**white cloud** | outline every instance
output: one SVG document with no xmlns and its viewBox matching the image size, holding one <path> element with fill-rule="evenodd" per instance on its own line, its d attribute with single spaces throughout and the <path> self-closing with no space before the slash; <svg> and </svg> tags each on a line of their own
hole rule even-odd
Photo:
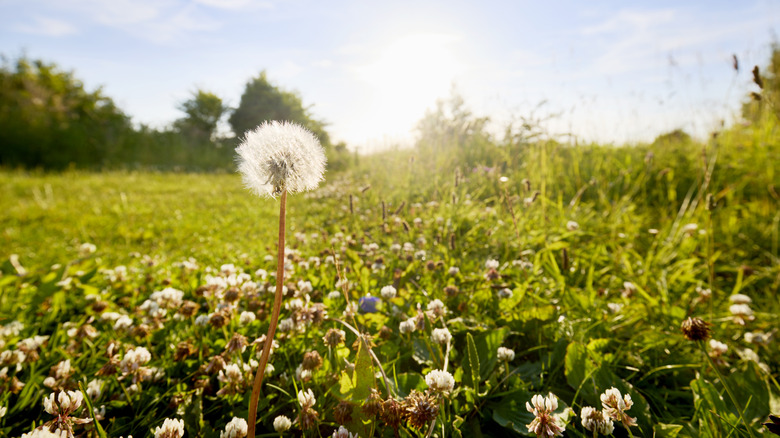
<svg viewBox="0 0 780 438">
<path fill-rule="evenodd" d="M 214 8 L 220 9 L 233 10 L 256 9 L 272 9 L 275 5 L 273 1 L 242 0 L 195 0 L 195 3 Z"/>
<path fill-rule="evenodd" d="M 45 17 L 35 16 L 32 23 L 18 25 L 15 29 L 21 32 L 38 35 L 59 37 L 77 33 L 76 27 L 63 20 L 56 19 Z"/>
</svg>

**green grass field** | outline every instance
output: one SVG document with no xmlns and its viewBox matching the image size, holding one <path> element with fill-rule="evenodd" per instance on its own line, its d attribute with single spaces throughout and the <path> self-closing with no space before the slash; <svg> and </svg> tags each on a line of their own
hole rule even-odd
<svg viewBox="0 0 780 438">
<path fill-rule="evenodd" d="M 555 393 L 565 436 L 596 436 L 582 425 L 582 407 L 602 408 L 600 395 L 614 386 L 634 403 L 625 413 L 636 420 L 636 426 L 614 422 L 614 436 L 771 436 L 761 423 L 780 411 L 779 284 L 776 148 L 754 143 L 746 153 L 733 138 L 718 150 L 664 150 L 649 160 L 643 148 L 571 147 L 541 143 L 515 154 L 506 146 L 491 167 L 464 166 L 403 150 L 364 159 L 349 173 L 326 174 L 326 183 L 316 191 L 289 197 L 287 296 L 270 373 L 260 399 L 259 436 L 277 436 L 273 421 L 282 414 L 294 422 L 289 433 L 329 437 L 340 424 L 363 436 L 487 436 L 528 435 L 534 415 L 525 408 L 535 394 Z M 218 436 L 233 417 L 246 418 L 259 337 L 267 331 L 275 265 L 278 201 L 259 199 L 242 187 L 238 175 L 68 172 L 60 174 L 0 173 L 0 256 L 0 405 L 8 410 L 0 420 L 0 435 L 16 436 L 57 418 L 44 410 L 43 399 L 60 390 L 83 390 L 96 415 L 84 406 L 63 420 L 84 436 L 147 436 L 167 418 L 183 420 L 187 436 Z M 718 343 L 687 341 L 679 327 L 689 315 L 707 320 Z M 447 394 L 432 392 L 425 378 L 434 370 L 450 371 L 456 384 Z M 297 395 L 303 388 L 314 393 L 316 420 L 300 405 Z M 370 336 L 375 362 L 368 353 L 344 322 Z M 331 330 L 345 330 L 345 342 L 327 342 L 322 338 Z M 452 340 L 437 343 L 433 330 L 447 328 Z M 500 346 L 513 350 L 513 358 L 496 354 Z M 384 286 L 394 286 L 395 296 L 381 294 Z M 146 360 L 137 359 L 141 346 L 150 353 Z M 402 419 L 393 420 L 392 407 L 400 408 Z M 434 413 L 420 417 L 421 405 Z"/>
</svg>

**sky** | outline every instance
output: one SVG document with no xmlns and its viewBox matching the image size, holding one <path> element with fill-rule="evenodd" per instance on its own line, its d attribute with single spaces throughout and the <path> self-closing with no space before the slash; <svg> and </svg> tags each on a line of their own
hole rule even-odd
<svg viewBox="0 0 780 438">
<path fill-rule="evenodd" d="M 184 115 L 176 107 L 200 88 L 221 96 L 228 105 L 237 106 L 246 83 L 265 69 L 270 81 L 281 88 L 298 92 L 315 117 L 325 121 L 334 140 L 346 142 L 351 149 L 363 152 L 414 142 L 416 123 L 441 100 L 457 92 L 474 115 L 491 118 L 490 129 L 498 136 L 510 123 L 529 118 L 539 120 L 546 133 L 561 138 L 619 144 L 650 141 L 659 134 L 680 128 L 702 139 L 722 124 L 736 123 L 740 101 L 753 89 L 750 71 L 753 65 L 766 65 L 780 29 L 780 2 L 774 0 L 648 1 L 602 0 L 583 1 L 329 0 L 0 0 L 0 54 L 11 60 L 21 56 L 53 62 L 82 80 L 88 89 L 102 88 L 134 122 L 162 128 Z M 733 70 L 732 54 L 738 56 L 740 71 Z"/>
</svg>

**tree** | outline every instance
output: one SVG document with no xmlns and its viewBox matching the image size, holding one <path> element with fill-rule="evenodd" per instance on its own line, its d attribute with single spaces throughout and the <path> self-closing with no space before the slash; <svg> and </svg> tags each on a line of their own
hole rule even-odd
<svg viewBox="0 0 780 438">
<path fill-rule="evenodd" d="M 228 120 L 235 135 L 240 138 L 248 131 L 255 128 L 262 122 L 273 120 L 296 122 L 307 128 L 317 136 L 327 152 L 331 149 L 330 137 L 326 131 L 324 122 L 314 119 L 310 113 L 308 108 L 303 106 L 301 97 L 297 93 L 283 90 L 268 81 L 265 70 L 256 77 L 251 79 L 247 84 L 238 106 L 231 115 Z"/>
<path fill-rule="evenodd" d="M 13 68 L 5 58 L 0 71 L 0 160 L 0 165 L 29 167 L 62 168 L 72 164 L 83 166 L 100 166 L 105 164 L 107 157 L 118 152 L 112 149 L 118 147 L 119 141 L 131 128 L 128 117 L 119 110 L 111 99 L 103 95 L 101 89 L 89 92 L 73 73 L 61 71 L 56 65 L 19 58 Z"/>
<path fill-rule="evenodd" d="M 189 139 L 193 140 L 199 144 L 205 144 L 215 140 L 215 136 L 218 123 L 222 118 L 228 108 L 223 104 L 222 99 L 213 93 L 199 89 L 193 93 L 192 97 L 179 105 L 178 109 L 185 113 L 187 117 L 177 120 L 174 124 L 175 128 Z"/>
</svg>

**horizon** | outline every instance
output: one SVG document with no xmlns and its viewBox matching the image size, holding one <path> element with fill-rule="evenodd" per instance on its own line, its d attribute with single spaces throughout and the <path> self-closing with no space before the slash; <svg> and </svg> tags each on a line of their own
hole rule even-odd
<svg viewBox="0 0 780 438">
<path fill-rule="evenodd" d="M 442 2 L 377 4 L 347 0 L 326 5 L 308 1 L 199 0 L 129 1 L 72 0 L 60 2 L 10 0 L 0 5 L 2 54 L 13 59 L 21 55 L 54 63 L 61 69 L 74 72 L 89 91 L 100 88 L 136 123 L 162 129 L 183 115 L 176 107 L 198 88 L 213 92 L 235 108 L 248 80 L 265 70 L 274 86 L 298 92 L 315 117 L 326 122 L 334 142 L 345 141 L 350 149 L 364 153 L 412 143 L 415 123 L 455 88 L 474 115 L 490 117 L 494 134 L 518 117 L 558 115 L 541 125 L 551 135 L 571 134 L 584 143 L 630 144 L 647 141 L 678 128 L 701 140 L 721 124 L 735 123 L 740 104 L 751 89 L 752 65 L 765 66 L 777 35 L 780 4 L 758 0 L 742 6 L 729 2 L 698 2 L 681 6 L 671 2 L 645 2 L 626 7 L 614 0 L 595 3 L 559 2 L 543 5 L 529 2 L 449 3 Z M 739 59 L 740 71 L 732 69 L 732 54 Z"/>
</svg>

